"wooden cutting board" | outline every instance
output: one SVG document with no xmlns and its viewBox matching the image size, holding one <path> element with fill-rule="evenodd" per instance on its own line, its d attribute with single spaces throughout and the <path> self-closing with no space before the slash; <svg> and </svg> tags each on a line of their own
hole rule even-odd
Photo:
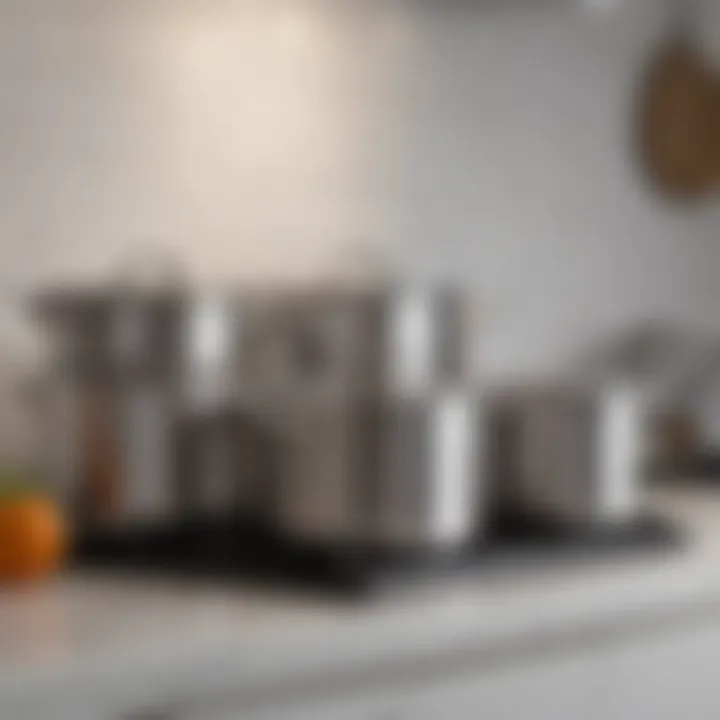
<svg viewBox="0 0 720 720">
<path fill-rule="evenodd" d="M 670 196 L 681 199 L 687 199 L 703 196 L 717 188 L 720 183 L 720 125 L 720 78 L 705 60 L 700 52 L 687 40 L 679 39 L 665 47 L 653 60 L 644 83 L 641 119 L 641 153 L 646 172 L 657 187 Z"/>
</svg>

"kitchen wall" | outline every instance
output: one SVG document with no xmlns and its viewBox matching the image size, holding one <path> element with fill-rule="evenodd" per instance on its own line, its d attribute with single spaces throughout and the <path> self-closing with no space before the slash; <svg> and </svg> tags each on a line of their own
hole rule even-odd
<svg viewBox="0 0 720 720">
<path fill-rule="evenodd" d="M 384 248 L 402 271 L 419 278 L 452 277 L 468 284 L 477 299 L 484 371 L 493 376 L 557 369 L 593 338 L 645 319 L 670 319 L 710 328 L 717 326 L 720 213 L 716 202 L 685 209 L 660 202 L 639 180 L 632 156 L 630 124 L 638 75 L 654 41 L 663 33 L 661 2 L 625 2 L 612 12 L 580 10 L 561 0 L 497 3 L 419 0 L 131 0 L 99 3 L 93 0 L 1 0 L 0 5 L 0 288 L 6 302 L 0 317 L 0 346 L 11 356 L 27 341 L 26 325 L 16 318 L 18 293 L 56 278 L 107 276 L 125 253 L 151 243 L 173 247 L 198 281 L 301 277 L 338 268 L 350 245 L 367 243 Z"/>
</svg>

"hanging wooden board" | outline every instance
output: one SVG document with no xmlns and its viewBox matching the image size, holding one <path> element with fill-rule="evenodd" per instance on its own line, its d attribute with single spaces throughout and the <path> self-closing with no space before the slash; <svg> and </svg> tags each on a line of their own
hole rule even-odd
<svg viewBox="0 0 720 720">
<path fill-rule="evenodd" d="M 680 199 L 689 199 L 705 195 L 716 188 L 720 179 L 720 141 L 718 137 L 719 102 L 718 79 L 701 54 L 688 40 L 679 38 L 661 51 L 653 60 L 644 83 L 641 118 L 641 152 L 645 168 L 651 180 L 665 193 Z"/>
</svg>

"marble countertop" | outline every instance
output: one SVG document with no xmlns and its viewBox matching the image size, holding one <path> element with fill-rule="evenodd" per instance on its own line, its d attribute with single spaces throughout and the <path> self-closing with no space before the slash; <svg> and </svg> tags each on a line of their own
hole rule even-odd
<svg viewBox="0 0 720 720">
<path fill-rule="evenodd" d="M 714 489 L 667 490 L 653 494 L 653 506 L 684 525 L 689 535 L 685 548 L 664 553 L 624 557 L 613 554 L 607 561 L 549 567 L 535 566 L 401 591 L 360 604 L 341 603 L 337 600 L 272 592 L 255 587 L 226 587 L 82 573 L 62 575 L 40 589 L 0 593 L 0 704 L 33 696 L 79 692 L 83 686 L 107 694 L 133 691 L 133 702 L 145 703 L 230 683 L 237 688 L 269 688 L 297 678 L 355 671 L 380 664 L 388 666 L 454 652 L 485 652 L 507 645 L 521 646 L 534 638 L 583 632 L 638 618 L 656 617 L 720 604 L 720 487 Z"/>
</svg>

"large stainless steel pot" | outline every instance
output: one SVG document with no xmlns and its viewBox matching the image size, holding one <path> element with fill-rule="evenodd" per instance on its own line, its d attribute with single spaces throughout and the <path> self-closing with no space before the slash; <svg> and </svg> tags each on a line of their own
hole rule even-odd
<svg viewBox="0 0 720 720">
<path fill-rule="evenodd" d="M 286 535 L 306 542 L 387 548 L 456 548 L 471 539 L 481 522 L 476 506 L 478 474 L 475 464 L 476 419 L 467 356 L 467 334 L 462 298 L 451 291 L 384 286 L 357 290 L 332 290 L 275 297 L 246 335 L 244 378 L 252 389 L 256 411 L 276 433 L 281 460 L 274 512 L 277 527 Z"/>
</svg>

